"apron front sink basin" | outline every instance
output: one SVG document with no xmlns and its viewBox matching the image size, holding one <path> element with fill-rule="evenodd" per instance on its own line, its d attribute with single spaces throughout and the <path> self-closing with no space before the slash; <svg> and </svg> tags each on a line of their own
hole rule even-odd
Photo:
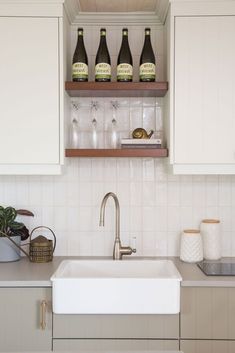
<svg viewBox="0 0 235 353">
<path fill-rule="evenodd" d="M 181 276 L 172 261 L 168 260 L 131 260 L 118 261 L 108 260 L 66 260 L 61 263 L 56 271 L 51 278 L 53 291 L 53 312 L 60 314 L 175 314 L 180 312 L 180 286 Z"/>
</svg>

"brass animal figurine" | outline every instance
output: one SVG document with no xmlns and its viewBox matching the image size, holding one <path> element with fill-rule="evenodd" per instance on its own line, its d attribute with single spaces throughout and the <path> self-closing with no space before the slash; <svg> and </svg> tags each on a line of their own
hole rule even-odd
<svg viewBox="0 0 235 353">
<path fill-rule="evenodd" d="M 149 134 L 147 133 L 145 129 L 141 128 L 136 128 L 132 133 L 132 137 L 135 139 L 150 139 L 154 132 L 152 129 Z"/>
</svg>

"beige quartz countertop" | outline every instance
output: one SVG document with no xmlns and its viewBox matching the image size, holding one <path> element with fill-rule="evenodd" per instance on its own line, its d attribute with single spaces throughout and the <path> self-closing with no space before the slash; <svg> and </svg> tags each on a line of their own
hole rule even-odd
<svg viewBox="0 0 235 353">
<path fill-rule="evenodd" d="M 155 350 L 149 351 L 149 350 L 147 351 L 141 351 L 141 353 L 184 353 L 180 351 L 163 351 Z M 114 350 L 116 351 L 107 351 L 110 353 L 135 353 L 135 351 L 118 351 Z M 60 353 L 78 353 L 78 351 L 60 351 Z M 52 353 L 52 351 L 36 351 L 38 352 L 33 352 L 36 353 Z M 103 353 L 103 351 L 90 351 L 89 349 L 89 353 Z M 21 352 L 17 351 L 19 352 L 11 352 L 14 353 L 24 353 L 26 352 Z M 3 353 L 8 353 L 6 352 L 0 352 Z M 80 353 L 83 353 L 81 350 Z M 84 353 L 86 352 L 85 350 Z"/>
<path fill-rule="evenodd" d="M 38 264 L 29 262 L 28 258 L 22 258 L 19 262 L 4 263 L 0 263 L 0 287 L 51 287 L 51 283 L 50 278 L 62 261 L 68 259 L 78 259 L 82 260 L 93 259 L 111 259 L 111 257 L 54 257 L 53 262 Z M 201 286 L 206 287 L 210 286 L 221 287 L 235 287 L 235 276 L 207 276 L 198 268 L 196 264 L 188 264 L 181 261 L 176 257 L 162 258 L 164 257 L 134 257 L 128 258 L 129 261 L 139 259 L 168 259 L 172 260 L 175 264 L 182 277 L 181 286 Z M 231 261 L 235 262 L 235 258 L 226 258 L 226 261 Z"/>
</svg>

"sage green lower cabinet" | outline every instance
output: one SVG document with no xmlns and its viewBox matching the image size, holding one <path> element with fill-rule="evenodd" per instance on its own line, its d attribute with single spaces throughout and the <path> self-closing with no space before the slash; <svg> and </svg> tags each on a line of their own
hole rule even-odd
<svg viewBox="0 0 235 353">
<path fill-rule="evenodd" d="M 53 351 L 68 350 L 99 350 L 103 351 L 110 350 L 179 350 L 179 315 L 59 315 L 53 314 Z"/>
<path fill-rule="evenodd" d="M 188 339 L 229 340 L 235 340 L 235 288 L 215 287 L 181 287 L 181 330 L 180 335 L 181 339 Z"/>
<path fill-rule="evenodd" d="M 222 341 L 212 340 L 181 340 L 180 347 L 181 350 L 185 353 L 234 353 L 235 351 L 235 341 L 226 341 L 220 340 Z"/>
<path fill-rule="evenodd" d="M 98 339 L 104 338 L 117 339 L 129 338 L 136 339 L 179 339 L 179 315 L 59 315 L 53 314 L 53 338 L 76 338 L 85 339 L 89 338 L 93 339 L 97 338 Z"/>
<path fill-rule="evenodd" d="M 133 339 L 98 339 L 60 339 L 62 340 L 56 339 L 53 342 L 53 351 L 76 351 L 90 351 L 88 350 L 97 351 L 107 351 L 109 352 L 115 350 L 132 351 L 130 350 L 136 351 L 151 350 L 149 351 L 158 350 L 164 351 L 175 350 L 179 350 L 179 340 L 145 340 L 141 339 L 137 340 Z"/>
<path fill-rule="evenodd" d="M 52 348 L 52 324 L 51 301 L 51 288 L 37 288 L 25 287 L 23 288 L 0 288 L 0 352 L 5 352 L 20 351 L 24 352 L 31 351 L 50 351 Z"/>
</svg>

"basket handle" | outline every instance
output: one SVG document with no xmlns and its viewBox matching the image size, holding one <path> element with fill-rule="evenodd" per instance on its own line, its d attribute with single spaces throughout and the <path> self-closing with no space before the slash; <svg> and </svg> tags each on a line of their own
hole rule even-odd
<svg viewBox="0 0 235 353">
<path fill-rule="evenodd" d="M 9 236 L 5 233 L 1 231 L 0 230 L 0 234 L 1 234 L 5 237 L 6 237 L 19 249 L 30 259 L 30 257 L 28 253 L 19 245 Z"/>
<path fill-rule="evenodd" d="M 38 226 L 36 227 L 31 231 L 29 239 L 31 242 L 32 238 L 32 235 L 34 231 L 40 228 L 44 228 L 50 231 L 52 234 L 54 238 L 54 240 L 53 253 L 54 253 L 56 245 L 56 238 L 55 234 L 52 230 L 52 229 L 46 226 Z"/>
</svg>

